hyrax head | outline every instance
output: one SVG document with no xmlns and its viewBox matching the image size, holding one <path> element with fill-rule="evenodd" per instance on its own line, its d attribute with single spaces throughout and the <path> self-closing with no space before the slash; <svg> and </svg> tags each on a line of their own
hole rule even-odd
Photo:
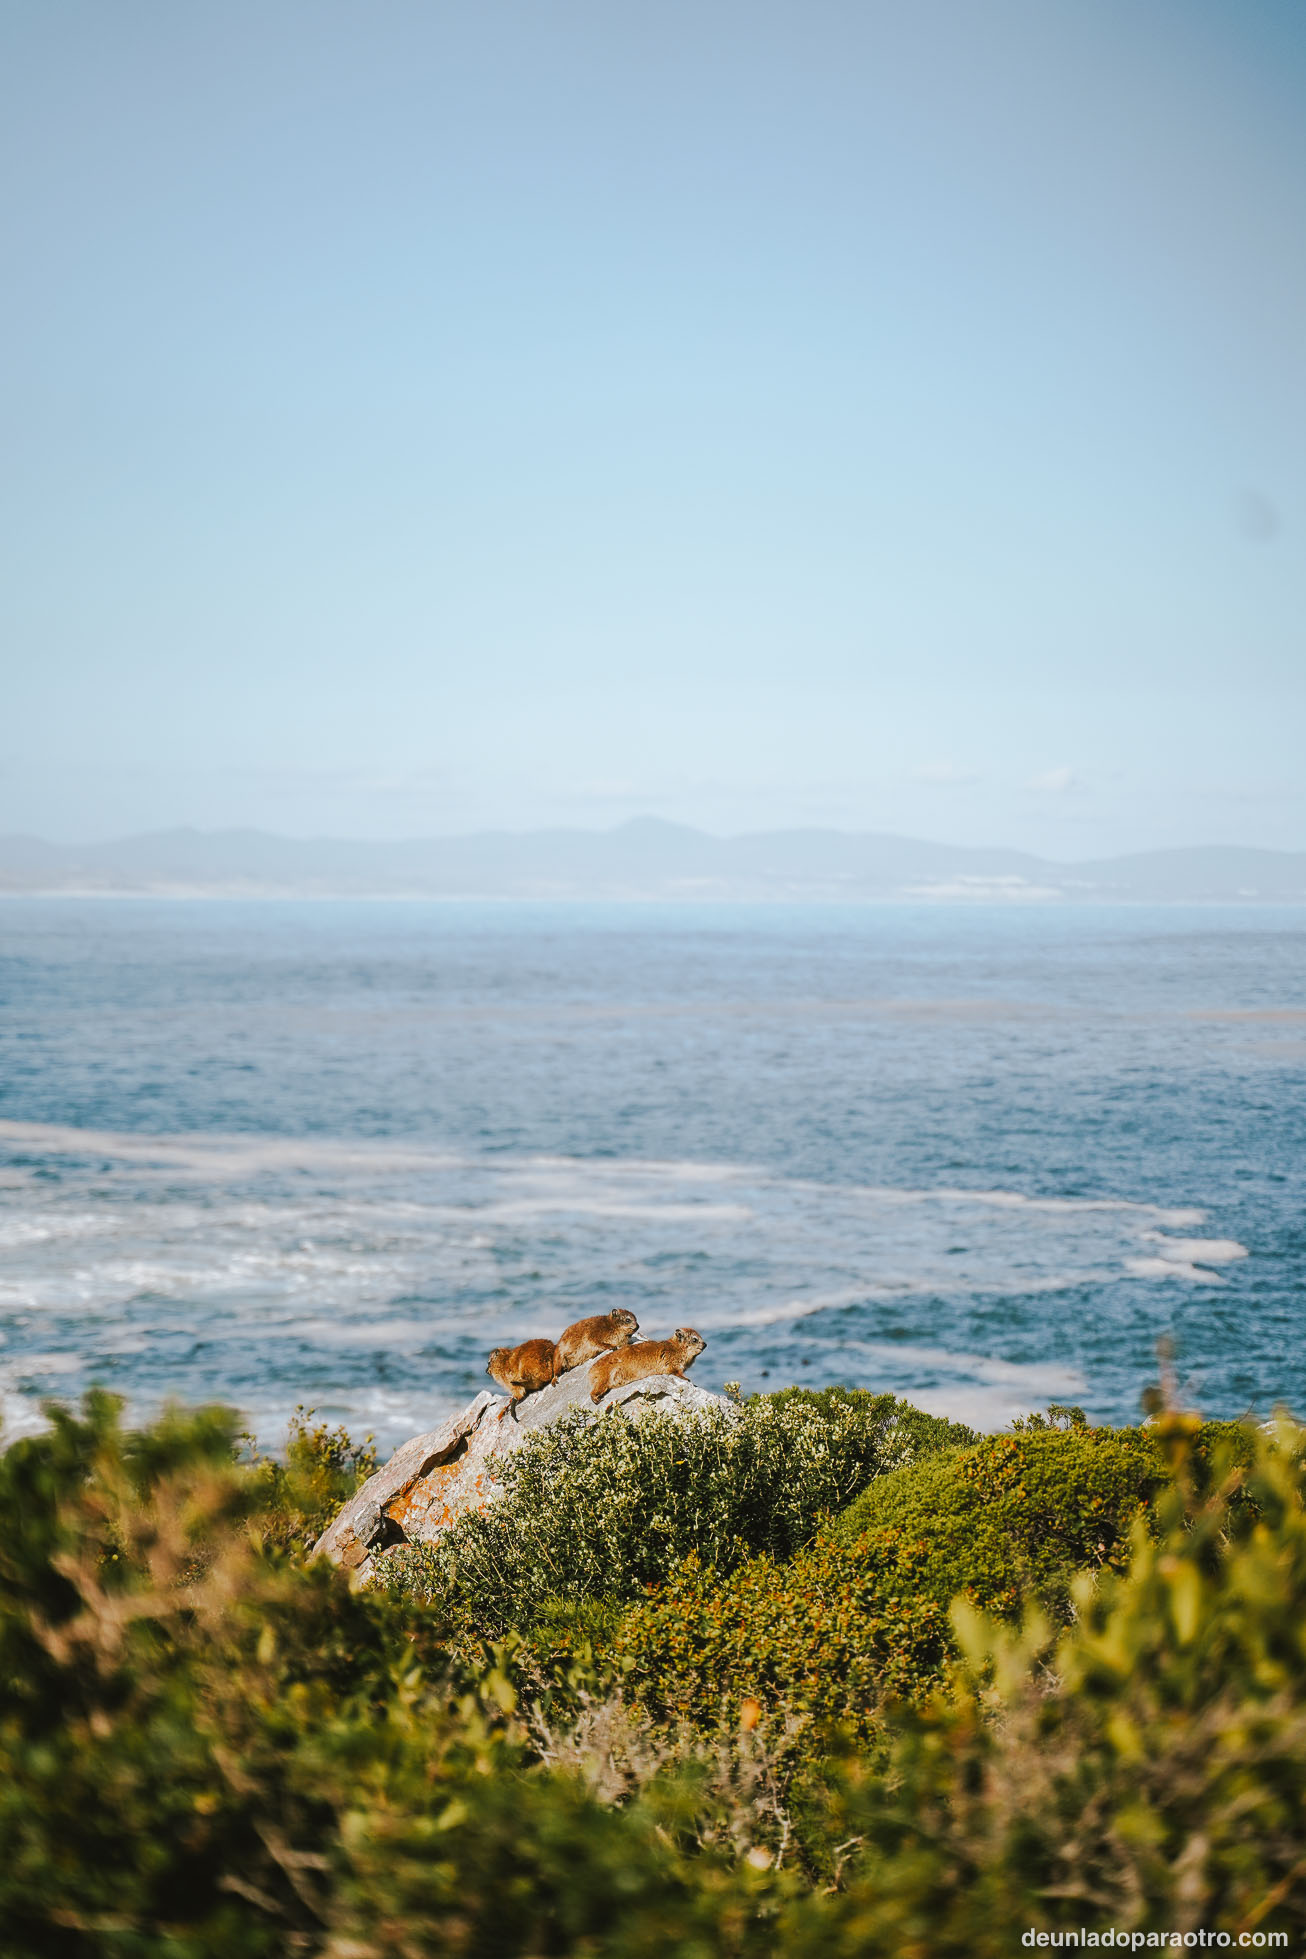
<svg viewBox="0 0 1306 1959">
<path fill-rule="evenodd" d="M 496 1370 L 508 1357 L 512 1350 L 503 1347 L 490 1351 L 485 1372 L 493 1378 L 497 1378 Z"/>
<path fill-rule="evenodd" d="M 620 1344 L 629 1344 L 638 1330 L 638 1322 L 636 1316 L 627 1309 L 618 1308 L 611 1314 L 611 1320 L 620 1333 Z"/>
<path fill-rule="evenodd" d="M 696 1356 L 704 1351 L 707 1344 L 701 1335 L 693 1328 L 677 1328 L 674 1334 L 675 1341 L 686 1348 L 690 1356 Z"/>
</svg>

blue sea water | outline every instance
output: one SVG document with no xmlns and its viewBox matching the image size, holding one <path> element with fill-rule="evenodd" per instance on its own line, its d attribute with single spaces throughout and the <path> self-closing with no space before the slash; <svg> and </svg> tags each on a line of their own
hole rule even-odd
<svg viewBox="0 0 1306 1959">
<path fill-rule="evenodd" d="M 142 1415 L 170 1397 L 232 1402 L 272 1447 L 298 1402 L 392 1445 L 482 1388 L 486 1350 L 622 1303 L 655 1335 L 691 1323 L 709 1340 L 694 1376 L 706 1386 L 844 1382 L 891 1390 L 990 1428 L 1050 1399 L 1079 1401 L 1097 1419 L 1132 1420 L 1163 1334 L 1173 1337 L 1185 1392 L 1212 1415 L 1306 1406 L 1302 1341 L 1306 1270 L 1306 914 L 1268 909 L 1029 907 L 708 908 L 14 900 L 0 903 L 0 1401 L 8 1437 L 38 1424 L 40 1400 L 104 1382 Z"/>
</svg>

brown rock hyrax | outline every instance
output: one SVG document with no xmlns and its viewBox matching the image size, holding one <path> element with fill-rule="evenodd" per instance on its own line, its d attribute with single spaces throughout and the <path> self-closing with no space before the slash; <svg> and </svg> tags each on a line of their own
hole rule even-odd
<svg viewBox="0 0 1306 1959">
<path fill-rule="evenodd" d="M 555 1377 L 588 1361 L 601 1353 L 628 1346 L 639 1329 L 635 1315 L 626 1309 L 617 1309 L 607 1314 L 584 1319 L 567 1327 L 556 1342 Z"/>
<path fill-rule="evenodd" d="M 670 1374 L 685 1378 L 685 1371 L 704 1350 L 707 1342 L 693 1328 L 679 1328 L 670 1339 L 640 1341 L 603 1355 L 594 1364 L 590 1375 L 591 1399 L 596 1402 L 614 1388 L 651 1375 Z"/>
<path fill-rule="evenodd" d="M 531 1339 L 511 1349 L 501 1348 L 493 1350 L 489 1356 L 486 1373 L 508 1392 L 513 1404 L 550 1383 L 553 1379 L 555 1344 L 548 1339 Z"/>
</svg>

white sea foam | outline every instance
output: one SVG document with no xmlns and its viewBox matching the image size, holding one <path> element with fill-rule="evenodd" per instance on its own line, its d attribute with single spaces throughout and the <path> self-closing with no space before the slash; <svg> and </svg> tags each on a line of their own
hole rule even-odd
<svg viewBox="0 0 1306 1959">
<path fill-rule="evenodd" d="M 966 1424 L 982 1433 L 1000 1431 L 1015 1418 L 1029 1412 L 1031 1398 L 1004 1388 L 987 1387 L 971 1382 L 912 1387 L 910 1399 L 928 1413 Z"/>
<path fill-rule="evenodd" d="M 0 1336 L 10 1336 L 0 1391 L 31 1408 L 39 1394 L 121 1369 L 140 1411 L 172 1393 L 237 1401 L 269 1440 L 297 1401 L 316 1401 L 356 1427 L 413 1432 L 478 1389 L 485 1348 L 538 1334 L 617 1303 L 634 1307 L 645 1333 L 693 1322 L 722 1344 L 745 1328 L 788 1358 L 825 1352 L 851 1377 L 911 1385 L 913 1399 L 969 1418 L 1087 1391 L 1080 1370 L 1028 1362 L 1007 1327 L 1009 1301 L 1117 1286 L 1213 1286 L 1248 1249 L 1230 1238 L 1199 1236 L 1205 1213 L 1189 1206 L 996 1188 L 834 1185 L 733 1161 L 477 1156 L 408 1144 L 220 1136 L 147 1137 L 0 1122 L 0 1154 L 36 1158 L 0 1180 Z M 971 1319 L 963 1344 L 929 1341 L 947 1313 Z M 383 1379 L 392 1362 L 414 1372 L 410 1389 Z"/>
<path fill-rule="evenodd" d="M 426 1344 L 432 1339 L 433 1327 L 429 1319 L 380 1318 L 332 1320 L 323 1317 L 303 1318 L 287 1315 L 282 1320 L 283 1331 L 299 1340 L 327 1347 L 371 1349 L 382 1347 L 388 1351 L 413 1349 Z M 233 1329 L 242 1334 L 245 1329 Z"/>
<path fill-rule="evenodd" d="M 15 1250 L 25 1246 L 107 1236 L 115 1229 L 112 1213 L 98 1214 L 48 1214 L 40 1217 L 18 1216 L 0 1217 L 0 1248 Z"/>
<path fill-rule="evenodd" d="M 1219 1274 L 1189 1261 L 1167 1257 L 1144 1257 L 1126 1258 L 1125 1269 L 1131 1276 L 1142 1279 L 1182 1280 L 1191 1283 L 1214 1287 L 1223 1286 L 1225 1282 Z"/>
<path fill-rule="evenodd" d="M 699 1225 L 714 1223 L 747 1223 L 754 1215 L 749 1206 L 702 1203 L 682 1204 L 655 1199 L 646 1203 L 587 1197 L 576 1191 L 562 1190 L 552 1195 L 487 1202 L 476 1207 L 476 1215 L 481 1221 L 525 1222 L 567 1214 L 622 1221 L 684 1222 Z M 448 1210 L 440 1214 L 451 1217 L 459 1214 Z"/>
<path fill-rule="evenodd" d="M 972 1352 L 955 1352 L 941 1348 L 903 1343 L 867 1343 L 863 1350 L 882 1360 L 890 1360 L 924 1370 L 969 1376 L 986 1384 L 1020 1391 L 1026 1405 L 1040 1398 L 1084 1391 L 1089 1383 L 1079 1370 L 1043 1363 L 1016 1363 Z"/>
<path fill-rule="evenodd" d="M 1210 1270 L 1211 1266 L 1236 1262 L 1248 1256 L 1248 1248 L 1235 1240 L 1195 1238 L 1174 1239 L 1157 1232 L 1148 1232 L 1146 1238 L 1153 1251 L 1126 1259 L 1125 1266 L 1132 1276 L 1144 1279 L 1177 1279 L 1208 1286 L 1222 1286 L 1225 1282 L 1218 1272 Z"/>
<path fill-rule="evenodd" d="M 23 1373 L 38 1375 L 48 1375 L 75 1372 L 80 1363 L 77 1355 L 56 1351 L 47 1352 L 35 1351 L 24 1355 L 21 1367 Z"/>
<path fill-rule="evenodd" d="M 26 1436 L 40 1433 L 48 1425 L 38 1402 L 29 1395 L 11 1390 L 0 1381 L 0 1446 L 5 1446 Z"/>
<path fill-rule="evenodd" d="M 1248 1248 L 1237 1241 L 1225 1239 L 1163 1239 L 1158 1235 L 1154 1240 L 1163 1257 L 1180 1262 L 1202 1263 L 1207 1265 L 1233 1262 L 1248 1257 Z"/>
<path fill-rule="evenodd" d="M 1058 1215 L 1132 1213 L 1172 1229 L 1200 1224 L 1206 1215 L 1201 1209 L 1164 1207 L 1125 1198 L 1056 1197 L 997 1188 L 830 1185 L 800 1178 L 784 1178 L 747 1164 L 725 1164 L 675 1159 L 583 1159 L 549 1156 L 479 1158 L 442 1149 L 382 1141 L 344 1142 L 319 1138 L 271 1138 L 214 1134 L 151 1136 L 0 1120 L 0 1148 L 74 1157 L 99 1156 L 132 1168 L 172 1173 L 188 1169 L 205 1182 L 273 1171 L 319 1172 L 331 1169 L 367 1177 L 414 1171 L 432 1174 L 473 1172 L 487 1181 L 542 1182 L 542 1196 L 526 1202 L 569 1204 L 568 1188 L 589 1204 L 598 1201 L 584 1194 L 606 1186 L 741 1182 L 758 1187 L 831 1193 L 887 1205 L 957 1204 Z M 402 1207 L 420 1215 L 421 1208 L 410 1200 Z"/>
<path fill-rule="evenodd" d="M 234 1177 L 279 1170 L 401 1171 L 430 1169 L 464 1163 L 466 1159 L 440 1150 L 381 1141 L 360 1143 L 321 1138 L 292 1138 L 214 1134 L 161 1135 L 84 1130 L 69 1126 L 0 1120 L 0 1148 L 46 1155 L 96 1156 L 159 1171 L 192 1170 L 207 1178 Z"/>
</svg>

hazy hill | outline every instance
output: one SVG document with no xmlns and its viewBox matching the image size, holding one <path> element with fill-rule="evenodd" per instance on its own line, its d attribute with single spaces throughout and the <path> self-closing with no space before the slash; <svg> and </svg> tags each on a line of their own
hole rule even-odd
<svg viewBox="0 0 1306 1959">
<path fill-rule="evenodd" d="M 722 838 L 652 818 L 638 818 L 610 831 L 551 830 L 389 841 L 284 838 L 252 830 L 209 832 L 181 829 L 86 846 L 58 846 L 24 836 L 0 838 L 0 892 L 14 894 L 285 896 L 675 900 L 852 901 L 873 899 L 1306 902 L 1306 854 L 1231 847 L 1175 849 L 1069 864 L 1010 850 L 962 847 L 882 834 L 803 829 Z"/>
</svg>

